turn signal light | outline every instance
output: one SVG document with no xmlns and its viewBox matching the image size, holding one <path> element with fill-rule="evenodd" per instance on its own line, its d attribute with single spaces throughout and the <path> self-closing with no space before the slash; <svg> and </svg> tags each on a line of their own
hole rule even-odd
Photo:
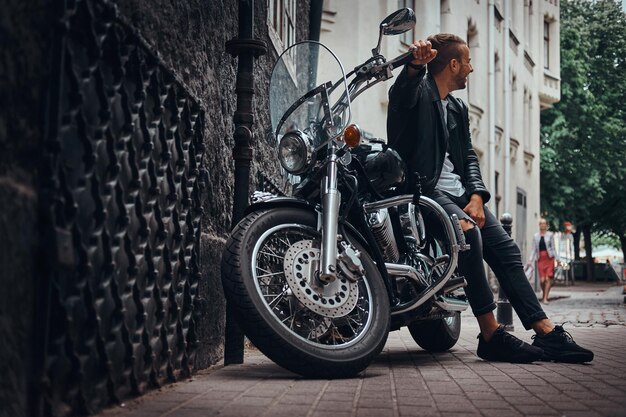
<svg viewBox="0 0 626 417">
<path fill-rule="evenodd" d="M 352 124 L 345 128 L 343 135 L 344 141 L 349 147 L 354 148 L 358 146 L 360 142 L 361 136 L 360 128 L 356 124 Z"/>
</svg>

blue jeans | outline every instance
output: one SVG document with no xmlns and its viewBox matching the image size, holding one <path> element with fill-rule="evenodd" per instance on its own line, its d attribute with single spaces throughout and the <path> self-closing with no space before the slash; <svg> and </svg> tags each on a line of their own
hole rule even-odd
<svg viewBox="0 0 626 417">
<path fill-rule="evenodd" d="M 465 232 L 466 241 L 470 244 L 470 250 L 459 253 L 459 273 L 466 278 L 468 284 L 465 290 L 470 305 L 475 316 L 479 316 L 494 310 L 496 306 L 492 290 L 489 285 L 483 264 L 483 258 L 494 272 L 503 291 L 526 329 L 530 329 L 533 322 L 547 318 L 539 303 L 537 298 L 524 273 L 520 250 L 516 244 L 503 228 L 501 224 L 485 206 L 485 223 L 482 229 L 475 227 Z M 449 215 L 456 214 L 460 220 L 464 219 L 475 223 L 462 209 L 469 203 L 469 196 L 455 197 L 443 192 L 436 190 L 429 197 L 436 201 Z M 433 221 L 427 216 L 427 229 L 432 226 Z"/>
</svg>

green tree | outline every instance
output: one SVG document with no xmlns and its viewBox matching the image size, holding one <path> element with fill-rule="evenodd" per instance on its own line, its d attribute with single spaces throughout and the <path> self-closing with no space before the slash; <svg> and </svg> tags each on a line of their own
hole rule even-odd
<svg viewBox="0 0 626 417">
<path fill-rule="evenodd" d="M 591 273 L 591 229 L 615 233 L 622 243 L 622 251 L 626 253 L 626 177 L 626 41 L 626 20 L 619 4 L 612 0 L 568 0 L 561 2 L 561 101 L 552 108 L 542 113 L 541 186 L 541 207 L 552 223 L 562 224 L 564 220 L 572 221 L 578 227 L 574 238 L 579 241 L 581 231 L 584 237 L 589 273 Z"/>
</svg>

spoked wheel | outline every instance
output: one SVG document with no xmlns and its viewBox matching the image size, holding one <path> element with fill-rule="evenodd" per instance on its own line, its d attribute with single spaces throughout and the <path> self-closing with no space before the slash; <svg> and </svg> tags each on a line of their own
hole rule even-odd
<svg viewBox="0 0 626 417">
<path fill-rule="evenodd" d="M 276 363 L 303 376 L 329 378 L 352 376 L 365 368 L 382 349 L 387 338 L 390 318 L 388 295 L 376 266 L 363 248 L 355 246 L 361 252 L 360 259 L 366 272 L 365 277 L 354 281 L 350 279 L 351 273 L 338 266 L 338 278 L 330 284 L 321 283 L 316 275 L 320 258 L 320 236 L 316 229 L 316 214 L 308 211 L 290 208 L 280 208 L 251 214 L 241 221 L 232 233 L 223 256 L 222 273 L 225 292 L 228 300 L 235 308 L 239 324 L 255 346 Z"/>
<path fill-rule="evenodd" d="M 461 319 L 460 312 L 455 312 L 447 317 L 433 320 L 423 321 L 416 321 L 410 324 L 408 328 L 413 338 L 418 345 L 429 352 L 441 352 L 446 351 L 453 347 L 459 339 L 461 327 Z"/>
</svg>

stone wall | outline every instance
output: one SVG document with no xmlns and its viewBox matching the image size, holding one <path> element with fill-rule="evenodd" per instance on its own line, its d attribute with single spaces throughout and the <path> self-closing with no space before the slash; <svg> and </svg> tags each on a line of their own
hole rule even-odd
<svg viewBox="0 0 626 417">
<path fill-rule="evenodd" d="M 34 323 L 33 316 L 35 305 L 35 266 L 38 262 L 37 243 L 36 190 L 38 157 L 43 133 L 46 84 L 49 76 L 48 57 L 51 27 L 44 1 L 6 0 L 3 4 L 3 14 L 0 22 L 0 243 L 0 341 L 0 415 L 19 417 L 26 414 L 28 378 L 32 368 Z"/>
<path fill-rule="evenodd" d="M 194 366 L 201 368 L 217 362 L 223 355 L 224 306 L 219 265 L 221 255 L 231 224 L 234 162 L 232 156 L 234 124 L 232 120 L 236 107 L 235 85 L 238 60 L 225 52 L 225 42 L 238 35 L 238 1 L 232 0 L 170 2 L 166 0 L 157 0 L 147 3 L 141 0 L 117 1 L 121 14 L 158 53 L 168 67 L 177 73 L 194 94 L 202 100 L 205 109 L 207 150 L 205 164 L 209 174 L 208 188 L 204 205 L 203 234 L 201 243 L 203 278 L 200 284 L 200 295 L 203 299 L 199 334 L 201 342 Z M 255 61 L 255 88 L 254 161 L 251 174 L 251 188 L 255 187 L 258 171 L 271 176 L 279 183 L 279 169 L 275 156 L 268 109 L 268 87 L 272 66 L 278 55 L 268 37 L 266 1 L 256 0 L 255 5 L 255 37 L 267 42 L 268 53 Z M 297 40 L 305 40 L 308 36 L 309 6 L 310 0 L 298 2 L 298 19 Z"/>
<path fill-rule="evenodd" d="M 45 323 L 36 323 L 35 315 L 45 318 L 45 312 L 37 311 L 38 303 L 47 292 L 47 284 L 37 267 L 44 264 L 41 257 L 49 256 L 52 249 L 43 245 L 38 204 L 40 185 L 39 172 L 50 104 L 55 105 L 55 98 L 50 96 L 52 72 L 57 64 L 53 46 L 55 23 L 63 3 L 38 0 L 7 0 L 3 6 L 5 12 L 0 20 L 0 92 L 0 252 L 0 283 L 4 289 L 0 294 L 0 370 L 3 376 L 0 383 L 0 415 L 22 416 L 27 414 L 29 382 L 36 388 L 38 371 L 42 365 L 36 361 L 42 357 L 42 333 Z M 197 304 L 199 345 L 194 362 L 195 369 L 202 369 L 222 360 L 225 308 L 218 265 L 231 224 L 234 162 L 232 156 L 234 126 L 232 120 L 236 105 L 235 87 L 237 60 L 226 53 L 224 44 L 238 34 L 238 0 L 191 0 L 180 2 L 165 0 L 114 0 L 122 20 L 131 25 L 145 42 L 201 102 L 205 112 L 206 164 L 208 175 L 201 242 L 201 261 L 202 278 L 198 288 L 200 300 Z M 269 52 L 255 61 L 256 97 L 254 160 L 250 181 L 254 189 L 258 171 L 278 179 L 279 168 L 276 160 L 268 113 L 268 85 L 272 66 L 278 55 L 268 37 L 266 1 L 256 0 L 255 5 L 255 37 L 267 42 Z M 310 0 L 298 1 L 297 40 L 307 39 Z"/>
</svg>

